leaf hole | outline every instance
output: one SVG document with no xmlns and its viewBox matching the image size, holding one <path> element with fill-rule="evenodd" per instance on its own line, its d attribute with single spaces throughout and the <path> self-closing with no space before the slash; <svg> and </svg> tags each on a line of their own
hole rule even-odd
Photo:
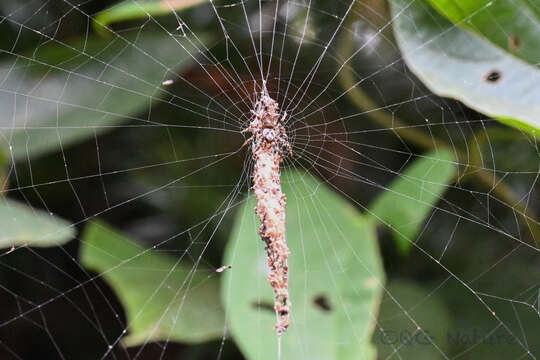
<svg viewBox="0 0 540 360">
<path fill-rule="evenodd" d="M 499 81 L 500 80 L 502 76 L 500 72 L 497 70 L 493 70 L 491 71 L 485 75 L 485 79 L 486 81 L 494 83 Z"/>
<path fill-rule="evenodd" d="M 510 51 L 515 52 L 519 50 L 521 46 L 521 40 L 519 36 L 515 34 L 508 36 L 508 47 Z"/>
<path fill-rule="evenodd" d="M 326 295 L 318 295 L 313 300 L 315 305 L 322 311 L 326 312 L 330 312 L 332 309 L 330 302 Z"/>
<path fill-rule="evenodd" d="M 272 304 L 268 302 L 253 302 L 252 305 L 253 308 L 257 309 L 261 309 L 261 310 L 274 312 L 275 311 L 274 308 L 273 304 Z"/>
</svg>

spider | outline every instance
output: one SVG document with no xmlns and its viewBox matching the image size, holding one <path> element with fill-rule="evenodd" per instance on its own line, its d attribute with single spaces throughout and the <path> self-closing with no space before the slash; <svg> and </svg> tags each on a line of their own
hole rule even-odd
<svg viewBox="0 0 540 360">
<path fill-rule="evenodd" d="M 261 94 L 261 97 L 255 105 L 255 110 L 251 110 L 253 117 L 248 127 L 242 131 L 242 133 L 249 132 L 253 135 L 246 140 L 242 146 L 243 147 L 253 141 L 253 151 L 259 146 L 263 145 L 263 141 L 274 146 L 277 145 L 278 151 L 282 152 L 282 148 L 286 148 L 288 153 L 292 156 L 292 149 L 289 143 L 285 128 L 283 124 L 287 116 L 286 111 L 280 119 L 277 102 L 270 97 L 265 89 Z"/>
</svg>

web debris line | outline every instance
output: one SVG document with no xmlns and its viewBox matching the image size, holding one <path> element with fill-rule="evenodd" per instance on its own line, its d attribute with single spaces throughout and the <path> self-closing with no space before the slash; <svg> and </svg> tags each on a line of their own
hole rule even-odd
<svg viewBox="0 0 540 360">
<path fill-rule="evenodd" d="M 261 93 L 253 111 L 253 119 L 245 130 L 253 135 L 246 143 L 252 142 L 251 150 L 253 155 L 254 166 L 253 175 L 253 191 L 257 200 L 256 212 L 261 222 L 259 234 L 265 243 L 269 270 L 268 280 L 274 291 L 274 308 L 277 319 L 276 329 L 278 336 L 282 335 L 289 327 L 290 307 L 288 284 L 288 268 L 287 259 L 290 253 L 286 243 L 285 228 L 285 216 L 286 196 L 281 192 L 280 165 L 283 160 L 284 150 L 292 152 L 285 129 L 282 125 L 286 117 L 286 113 L 280 116 L 277 102 L 270 97 L 264 81 Z"/>
</svg>

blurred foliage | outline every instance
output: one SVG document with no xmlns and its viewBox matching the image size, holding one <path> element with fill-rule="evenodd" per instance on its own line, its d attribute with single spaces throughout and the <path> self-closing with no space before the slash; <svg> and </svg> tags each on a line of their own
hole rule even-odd
<svg viewBox="0 0 540 360">
<path fill-rule="evenodd" d="M 442 98 L 434 100 L 430 96 L 419 110 L 416 100 L 408 106 L 390 95 L 408 92 L 416 93 L 418 88 L 422 89 L 422 85 L 408 74 L 410 68 L 396 65 L 407 61 L 408 54 L 421 57 L 424 50 L 433 47 L 445 61 L 450 57 L 444 52 L 453 46 L 466 46 L 467 42 L 459 42 L 460 38 L 447 43 L 445 47 L 439 46 L 439 38 L 461 30 L 449 24 L 445 33 L 434 33 L 432 38 L 427 37 L 406 53 L 400 48 L 400 52 L 384 43 L 374 45 L 372 49 L 365 54 L 354 48 L 361 39 L 354 33 L 344 32 L 338 47 L 339 54 L 344 59 L 354 59 L 354 67 L 344 67 L 339 74 L 339 80 L 349 99 L 373 122 L 392 130 L 398 138 L 420 148 L 438 150 L 444 148 L 455 153 L 458 163 L 468 164 L 460 169 L 455 180 L 464 181 L 472 180 L 504 202 L 513 206 L 521 214 L 517 217 L 525 227 L 531 238 L 540 246 L 540 226 L 533 220 L 537 218 L 536 210 L 522 201 L 522 194 L 517 193 L 499 178 L 496 171 L 488 171 L 484 165 L 485 157 L 477 151 L 477 144 L 486 142 L 485 133 L 491 131 L 483 126 L 476 129 L 470 128 L 471 132 L 459 127 L 442 126 L 435 128 L 428 126 L 430 122 L 448 124 L 445 113 L 449 112 L 456 125 L 461 121 L 468 121 L 468 117 L 461 104 Z M 439 25 L 431 23 L 438 14 L 425 3 L 417 3 L 404 5 L 400 8 L 410 16 L 398 16 L 399 12 L 396 3 L 391 3 L 389 16 L 395 18 L 393 29 L 399 45 L 402 32 L 395 29 L 402 24 L 406 24 L 406 30 L 413 34 L 409 37 L 403 37 L 403 44 L 409 46 L 415 37 L 424 36 L 428 30 Z M 352 27 L 364 26 L 368 34 L 376 30 L 365 25 L 365 20 L 359 11 L 345 21 Z M 513 133 L 516 141 L 520 139 L 536 142 L 535 130 L 527 124 L 526 129 L 531 130 L 529 134 L 522 132 L 523 126 L 519 126 Z M 432 61 L 428 57 L 425 69 L 431 68 L 438 74 L 443 74 L 453 81 L 462 73 L 458 68 L 457 77 L 440 67 L 432 67 Z M 379 74 L 374 80 L 375 85 L 365 84 L 361 77 L 366 62 L 374 65 L 365 76 L 369 78 Z M 373 94 L 382 92 L 386 95 L 380 98 L 380 103 L 395 103 L 400 105 L 396 108 L 380 107 Z M 381 75 L 386 73 L 387 63 L 399 68 L 403 75 Z M 418 27 L 414 16 L 427 16 L 423 19 L 434 26 L 425 28 Z M 499 102 L 499 93 L 512 97 L 512 90 L 497 91 L 493 100 L 499 105 L 504 106 L 505 102 Z M 429 129 L 429 133 L 417 127 L 423 122 Z M 515 106 L 518 111 L 529 111 L 530 107 Z M 380 64 L 381 52 L 387 60 Z M 365 44 L 370 44 L 375 37 L 370 37 Z M 468 83 L 468 79 L 462 79 L 461 86 Z M 434 13 L 434 18 L 425 14 L 430 11 Z M 473 91 L 475 95 L 482 96 L 482 92 Z M 495 77 L 489 80 L 496 82 L 499 80 Z M 375 144 L 382 140 L 375 137 Z M 475 54 L 476 49 L 472 49 L 470 54 Z M 523 101 L 528 101 L 528 97 L 522 97 Z M 357 10 L 363 6 L 356 4 Z M 425 94 L 424 90 L 420 90 L 420 94 Z M 477 118 L 483 115 L 475 114 Z"/>
<path fill-rule="evenodd" d="M 220 303 L 217 299 L 218 289 L 217 279 L 207 275 L 191 261 L 187 251 L 178 259 L 155 253 L 150 249 L 146 249 L 116 231 L 102 222 L 94 222 L 88 225 L 82 237 L 81 262 L 85 267 L 102 275 L 115 291 L 123 305 L 127 314 L 127 325 L 128 335 L 121 340 L 127 346 L 134 346 L 154 341 L 175 341 L 189 343 L 203 342 L 221 335 L 224 324 L 224 314 Z"/>
<path fill-rule="evenodd" d="M 4 248 L 15 247 L 21 245 L 36 247 L 59 246 L 74 238 L 76 228 L 69 222 L 44 211 L 27 206 L 27 204 L 5 198 L 0 196 L 0 228 L 2 229 L 0 235 L 0 248 Z"/>
<path fill-rule="evenodd" d="M 396 358 L 398 354 L 403 359 L 427 360 L 444 358 L 450 347 L 446 339 L 447 335 L 452 331 L 452 316 L 443 300 L 439 295 L 430 293 L 428 289 L 416 283 L 397 278 L 387 285 L 381 305 L 378 323 L 373 335 L 373 341 L 377 346 L 379 359 L 389 359 Z"/>
<path fill-rule="evenodd" d="M 496 317 L 487 312 L 476 296 L 470 293 L 462 291 L 463 285 L 455 279 L 448 279 L 442 284 L 428 284 L 431 288 L 438 289 L 436 299 L 444 299 L 447 313 L 451 314 L 450 329 L 438 337 L 438 343 L 447 346 L 449 353 L 455 356 L 466 354 L 468 359 L 512 359 L 521 348 L 519 342 L 525 342 L 531 354 L 537 354 L 540 349 L 540 339 L 537 335 L 540 330 L 540 322 L 538 318 L 538 314 L 534 308 L 523 306 L 509 306 L 499 299 L 487 296 L 482 299 L 495 311 Z M 529 260 L 527 256 L 523 256 L 512 259 L 511 266 L 504 271 L 496 271 L 488 276 L 479 285 L 488 293 L 520 294 L 524 298 L 538 298 L 538 288 L 528 288 L 527 279 L 538 278 L 540 271 L 537 266 L 528 265 Z M 432 321 L 426 324 L 434 323 L 428 329 L 437 330 L 437 323 Z M 445 325 L 446 318 L 442 312 L 441 325 Z M 476 245 L 474 251 L 478 253 L 483 250 Z M 522 331 L 521 336 L 514 336 L 516 331 Z M 438 319 L 438 315 L 433 314 L 434 319 Z"/>
<path fill-rule="evenodd" d="M 20 93 L 28 93 L 28 103 L 20 102 L 13 106 L 16 94 L 0 96 L 0 106 L 9 112 L 0 121 L 0 125 L 14 127 L 10 139 L 10 149 L 15 160 L 22 160 L 55 151 L 94 136 L 98 133 L 114 129 L 115 125 L 131 121 L 148 126 L 160 124 L 146 119 L 138 115 L 150 107 L 150 101 L 170 93 L 161 87 L 163 79 L 176 78 L 178 73 L 189 67 L 193 61 L 187 52 L 178 53 L 177 47 L 180 41 L 189 47 L 189 39 L 174 39 L 163 33 L 150 31 L 142 33 L 135 32 L 111 39 L 103 39 L 97 36 L 76 39 L 67 44 L 61 41 L 51 42 L 32 50 L 33 54 L 13 61 L 6 61 L 0 64 L 0 74 L 4 87 L 16 89 Z M 29 107 L 29 112 L 24 110 L 24 106 Z M 82 51 L 87 56 L 80 56 Z"/>
<path fill-rule="evenodd" d="M 527 5 L 527 1 L 521 1 L 519 6 L 510 1 L 430 1 L 437 9 L 449 18 L 446 19 L 424 1 L 391 0 L 392 15 L 396 16 L 394 27 L 395 36 L 404 58 L 411 70 L 435 93 L 439 95 L 458 99 L 470 107 L 510 125 L 529 131 L 534 135 L 540 128 L 540 122 L 537 115 L 540 111 L 540 72 L 538 68 L 539 50 L 538 24 L 540 16 L 531 3 Z"/>
<path fill-rule="evenodd" d="M 434 207 L 456 175 L 456 160 L 454 155 L 448 151 L 443 150 L 426 154 L 409 166 L 389 185 L 389 189 L 379 196 L 369 208 L 369 213 L 374 215 L 377 220 L 391 226 L 399 250 L 404 253 L 408 253 L 413 245 L 415 239 L 422 227 L 424 219 L 432 212 Z"/>
<path fill-rule="evenodd" d="M 51 213 L 35 208 L 30 207 L 23 203 L 6 198 L 4 194 L 0 194 L 0 248 L 14 248 L 21 245 L 36 247 L 59 246 L 70 240 L 74 237 L 76 228 L 67 221 L 55 216 Z M 5 185 L 7 158 L 4 152 L 0 150 L 0 188 Z"/>
<path fill-rule="evenodd" d="M 184 10 L 208 1 L 209 0 L 158 0 L 138 2 L 134 2 L 131 0 L 125 0 L 96 14 L 94 18 L 94 28 L 96 32 L 105 36 L 110 34 L 106 27 L 116 22 L 152 17 L 172 14 L 170 12 Z"/>
</svg>

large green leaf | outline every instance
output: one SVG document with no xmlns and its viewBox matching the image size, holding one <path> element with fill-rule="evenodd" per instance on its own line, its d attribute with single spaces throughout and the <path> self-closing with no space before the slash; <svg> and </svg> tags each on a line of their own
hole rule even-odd
<svg viewBox="0 0 540 360">
<path fill-rule="evenodd" d="M 22 245 L 26 245 L 34 247 L 44 247 L 61 245 L 71 239 L 75 236 L 75 227 L 68 222 L 44 211 L 30 207 L 17 201 L 11 200 L 4 197 L 0 196 L 0 248 L 7 248 Z"/>
<path fill-rule="evenodd" d="M 389 190 L 384 191 L 369 208 L 371 214 L 380 221 L 391 226 L 399 249 L 405 253 L 409 251 L 415 238 L 422 227 L 423 221 L 433 208 L 454 178 L 456 170 L 456 164 L 454 155 L 445 149 L 440 151 L 427 154 L 414 162 L 389 185 Z"/>
<path fill-rule="evenodd" d="M 104 27 L 117 22 L 145 18 L 149 16 L 157 16 L 166 15 L 176 11 L 185 10 L 203 3 L 206 3 L 210 0 L 161 0 L 141 1 L 125 0 L 100 12 L 95 16 L 94 25 L 95 30 L 104 35 L 110 34 Z"/>
<path fill-rule="evenodd" d="M 141 247 L 131 240 L 120 234 L 101 222 L 93 222 L 87 228 L 82 239 L 81 261 L 84 266 L 101 274 L 115 291 L 125 309 L 127 316 L 129 334 L 122 342 L 128 346 L 135 346 L 150 341 L 168 340 L 191 343 L 203 342 L 223 335 L 224 317 L 219 297 L 219 285 L 216 277 L 209 277 L 207 273 L 199 271 L 186 255 L 181 261 L 164 255 L 159 255 Z"/>
<path fill-rule="evenodd" d="M 540 129 L 540 101 L 540 72 L 537 66 L 527 63 L 492 43 L 484 36 L 455 25 L 433 8 L 424 0 L 411 1 L 407 0 L 391 0 L 391 7 L 394 18 L 394 33 L 405 60 L 410 69 L 436 94 L 460 100 L 470 107 L 489 116 L 495 117 L 508 124 L 533 132 Z M 538 26 L 536 25 L 526 33 L 537 33 Z M 489 7 L 476 13 L 489 12 Z M 492 27 L 496 28 L 496 22 L 492 21 Z M 539 63 L 537 56 L 533 64 Z M 514 2 L 514 6 L 520 5 Z"/>
<path fill-rule="evenodd" d="M 64 45 L 52 42 L 36 49 L 34 53 L 25 57 L 18 57 L 0 64 L 0 107 L 4 112 L 0 120 L 1 136 L 0 145 L 8 139 L 16 161 L 59 149 L 61 145 L 66 146 L 94 135 L 94 131 L 102 132 L 117 124 L 129 121 L 146 124 L 145 115 L 137 116 L 141 112 L 148 110 L 154 96 L 164 95 L 161 84 L 164 78 L 176 79 L 176 74 L 192 63 L 192 56 L 187 52 L 196 53 L 186 38 L 174 38 L 163 31 L 143 31 L 139 34 L 124 34 L 125 40 L 119 37 L 104 39 L 95 36 Z M 182 48 L 180 44 L 186 47 L 187 51 Z"/>
<path fill-rule="evenodd" d="M 295 172 L 285 172 L 282 177 L 283 189 L 287 196 L 287 240 L 291 253 L 288 264 L 290 269 L 289 286 L 292 305 L 292 321 L 288 331 L 282 335 L 282 359 L 375 359 L 376 353 L 370 340 L 378 310 L 384 276 L 373 223 L 364 217 L 344 199 L 325 185 L 309 175 Z M 222 284 L 222 298 L 226 306 L 232 334 L 246 357 L 251 360 L 277 358 L 277 335 L 273 329 L 276 319 L 273 309 L 273 292 L 266 279 L 267 273 L 264 245 L 257 233 L 259 222 L 253 212 L 254 199 L 250 198 L 247 204 L 239 211 L 236 223 L 226 250 L 224 263 L 232 265 Z"/>
<path fill-rule="evenodd" d="M 533 65 L 537 66 L 540 59 L 540 37 L 537 32 L 540 27 L 540 6 L 533 4 L 531 0 L 428 0 L 431 5 L 456 25 L 470 30 L 480 35 L 505 51 L 514 55 Z"/>
</svg>

